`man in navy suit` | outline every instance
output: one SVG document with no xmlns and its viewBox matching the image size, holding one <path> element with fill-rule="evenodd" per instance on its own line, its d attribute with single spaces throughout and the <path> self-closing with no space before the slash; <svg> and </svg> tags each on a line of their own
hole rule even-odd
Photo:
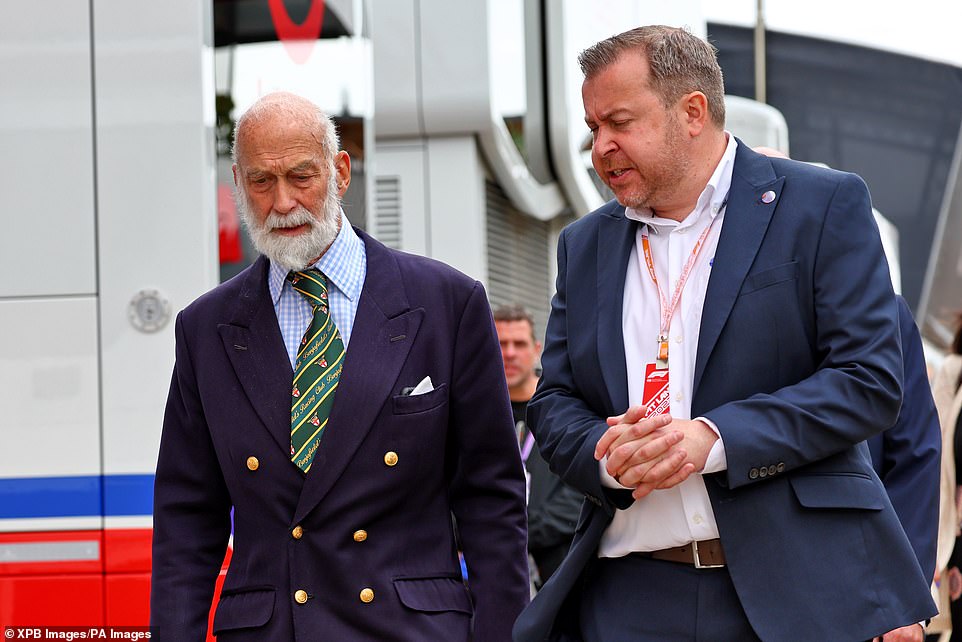
<svg viewBox="0 0 962 642">
<path fill-rule="evenodd" d="M 895 423 L 903 390 L 896 303 L 865 185 L 857 176 L 755 154 L 724 130 L 723 82 L 712 47 L 683 30 L 646 26 L 602 41 L 581 54 L 586 121 L 593 134 L 593 166 L 618 198 L 568 227 L 559 238 L 557 290 L 546 334 L 542 380 L 529 408 L 529 420 L 550 467 L 588 497 L 566 560 L 515 624 L 515 640 L 865 640 L 930 617 L 935 612 L 923 574 L 869 458 L 865 440 Z"/>
<path fill-rule="evenodd" d="M 482 285 L 441 263 L 391 250 L 349 225 L 339 204 L 350 180 L 350 158 L 339 147 L 333 123 L 311 102 L 290 94 L 268 94 L 238 120 L 234 149 L 238 205 L 261 256 L 250 268 L 197 300 L 177 316 L 176 360 L 163 428 L 155 485 L 151 625 L 157 640 L 204 641 L 215 582 L 231 534 L 234 550 L 213 621 L 213 631 L 221 641 L 410 640 L 503 641 L 528 598 L 524 478 L 491 315 Z M 457 544 L 464 553 L 470 577 L 462 582 Z M 452 514 L 458 522 L 460 543 L 455 542 Z"/>
</svg>

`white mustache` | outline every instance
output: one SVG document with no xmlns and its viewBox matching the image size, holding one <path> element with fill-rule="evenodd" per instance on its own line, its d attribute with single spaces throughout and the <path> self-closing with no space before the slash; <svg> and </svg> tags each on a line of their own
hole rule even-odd
<svg viewBox="0 0 962 642">
<path fill-rule="evenodd" d="M 288 229 L 298 227 L 305 224 L 312 225 L 315 219 L 311 213 L 304 206 L 300 206 L 288 214 L 283 215 L 271 212 L 265 220 L 263 226 L 268 232 L 277 229 Z"/>
</svg>

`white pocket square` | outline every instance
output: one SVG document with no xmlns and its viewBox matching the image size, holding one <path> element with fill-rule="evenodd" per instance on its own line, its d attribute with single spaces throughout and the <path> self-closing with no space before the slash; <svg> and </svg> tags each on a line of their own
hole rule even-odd
<svg viewBox="0 0 962 642">
<path fill-rule="evenodd" d="M 433 391 L 434 389 L 430 376 L 427 376 L 423 379 L 411 390 L 410 395 L 412 396 L 424 394 Z"/>
</svg>

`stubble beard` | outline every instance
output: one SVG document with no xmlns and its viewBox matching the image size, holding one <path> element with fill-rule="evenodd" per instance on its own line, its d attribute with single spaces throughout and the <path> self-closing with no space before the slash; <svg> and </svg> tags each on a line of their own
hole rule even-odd
<svg viewBox="0 0 962 642">
<path fill-rule="evenodd" d="M 657 212 L 659 205 L 663 203 L 683 184 L 692 164 L 685 152 L 680 131 L 680 124 L 676 118 L 666 130 L 662 150 L 657 154 L 658 160 L 645 168 L 636 168 L 643 182 L 640 186 L 620 196 L 616 195 L 618 202 L 623 206 L 637 210 L 652 210 Z"/>
<path fill-rule="evenodd" d="M 235 196 L 238 211 L 256 250 L 287 271 L 301 271 L 313 264 L 333 242 L 339 232 L 341 221 L 340 207 L 341 201 L 338 195 L 336 180 L 332 172 L 325 198 L 314 207 L 322 214 L 318 217 L 301 205 L 288 214 L 281 215 L 272 211 L 261 223 L 252 214 L 252 206 L 246 191 L 242 186 L 238 186 Z M 277 229 L 298 227 L 305 224 L 310 226 L 309 231 L 292 237 L 272 233 Z"/>
</svg>

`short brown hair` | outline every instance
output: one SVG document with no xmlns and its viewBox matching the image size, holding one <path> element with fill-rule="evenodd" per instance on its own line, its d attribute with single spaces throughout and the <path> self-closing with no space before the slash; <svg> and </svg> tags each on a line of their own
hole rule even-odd
<svg viewBox="0 0 962 642">
<path fill-rule="evenodd" d="M 519 304 L 509 304 L 498 307 L 493 314 L 494 320 L 504 322 L 527 321 L 531 330 L 531 334 L 533 343 L 537 343 L 534 328 L 534 319 L 530 312 L 523 306 Z"/>
<path fill-rule="evenodd" d="M 645 57 L 649 65 L 651 88 L 661 99 L 666 108 L 672 106 L 681 96 L 694 91 L 700 91 L 707 97 L 710 119 L 720 128 L 724 128 L 725 120 L 724 87 L 722 71 L 717 61 L 717 48 L 695 36 L 689 30 L 659 25 L 639 27 L 605 39 L 583 51 L 577 59 L 587 80 L 617 61 L 626 51 L 636 51 Z"/>
</svg>

